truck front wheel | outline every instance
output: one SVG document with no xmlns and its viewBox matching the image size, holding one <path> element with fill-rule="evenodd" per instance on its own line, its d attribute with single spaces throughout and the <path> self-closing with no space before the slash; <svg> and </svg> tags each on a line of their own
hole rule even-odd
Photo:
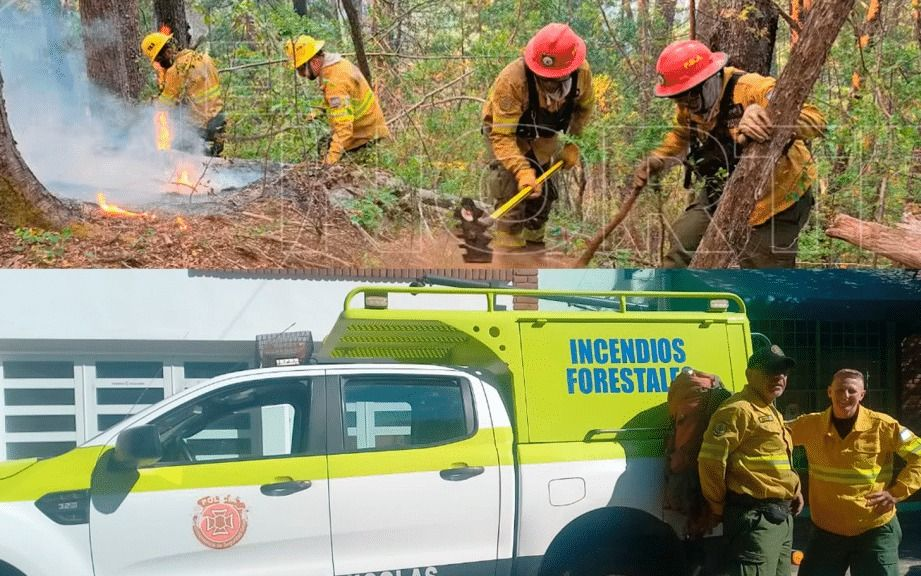
<svg viewBox="0 0 921 576">
<path fill-rule="evenodd" d="M 548 549 L 539 572 L 540 576 L 681 576 L 685 571 L 682 546 L 674 532 L 668 525 L 643 511 L 630 508 L 605 508 L 592 511 L 575 520 L 556 537 Z"/>
</svg>

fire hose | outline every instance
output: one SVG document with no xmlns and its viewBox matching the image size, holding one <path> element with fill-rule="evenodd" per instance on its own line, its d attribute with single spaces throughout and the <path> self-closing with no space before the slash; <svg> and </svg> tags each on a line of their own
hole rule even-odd
<svg viewBox="0 0 921 576">
<path fill-rule="evenodd" d="M 533 186 L 525 186 L 511 198 L 488 215 L 481 208 L 477 207 L 473 199 L 468 197 L 462 199 L 460 205 L 455 211 L 455 215 L 460 222 L 462 242 L 461 247 L 464 251 L 463 258 L 466 263 L 487 263 L 492 261 L 492 250 L 489 245 L 491 238 L 486 232 L 496 221 L 528 197 L 533 190 Z M 545 181 L 564 164 L 561 160 L 553 164 L 536 179 L 534 186 L 538 186 Z"/>
</svg>

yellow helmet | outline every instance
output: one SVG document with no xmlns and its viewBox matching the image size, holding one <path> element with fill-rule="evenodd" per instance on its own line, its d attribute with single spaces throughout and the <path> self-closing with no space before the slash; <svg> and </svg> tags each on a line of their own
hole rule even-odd
<svg viewBox="0 0 921 576">
<path fill-rule="evenodd" d="M 142 51 L 150 60 L 152 64 L 155 61 L 160 52 L 169 40 L 173 38 L 173 34 L 166 34 L 162 32 L 153 32 L 144 37 L 140 45 Z"/>
<path fill-rule="evenodd" d="M 306 35 L 302 35 L 293 40 L 285 41 L 284 49 L 292 68 L 297 69 L 316 55 L 324 46 L 325 42 Z"/>
</svg>

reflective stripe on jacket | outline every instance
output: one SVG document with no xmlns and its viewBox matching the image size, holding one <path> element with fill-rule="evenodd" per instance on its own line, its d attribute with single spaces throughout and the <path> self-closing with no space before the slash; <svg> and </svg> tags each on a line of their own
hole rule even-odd
<svg viewBox="0 0 921 576">
<path fill-rule="evenodd" d="M 749 224 L 755 226 L 764 223 L 774 215 L 782 212 L 797 202 L 817 179 L 816 165 L 805 142 L 823 134 L 825 129 L 825 118 L 817 108 L 805 103 L 800 114 L 794 140 L 775 167 L 773 180 L 769 192 L 758 200 L 749 217 Z M 709 133 L 714 129 L 716 120 L 692 116 L 685 106 L 676 103 L 675 123 L 673 128 L 665 137 L 662 144 L 652 153 L 662 157 L 676 157 L 684 159 L 690 147 L 690 126 L 692 119 L 700 130 Z M 733 103 L 746 107 L 755 103 L 767 109 L 771 93 L 776 83 L 776 79 L 752 73 L 746 73 L 738 79 L 733 95 Z M 736 68 L 726 67 L 723 73 L 723 90 L 726 85 Z M 730 126 L 729 133 L 735 138 L 737 131 L 736 126 Z"/>
<path fill-rule="evenodd" d="M 809 504 L 813 521 L 819 528 L 838 535 L 853 536 L 887 524 L 895 514 L 895 509 L 879 514 L 866 505 L 867 494 L 889 489 L 891 495 L 901 502 L 921 487 L 921 439 L 888 415 L 861 406 L 852 430 L 845 438 L 841 438 L 831 420 L 831 407 L 823 412 L 803 415 L 788 424 L 795 444 L 805 446 L 809 470 Z M 908 463 L 892 484 L 893 454 L 897 454 Z"/>
<path fill-rule="evenodd" d="M 326 54 L 327 62 L 322 69 L 319 80 L 327 109 L 328 119 L 332 133 L 332 141 L 325 161 L 330 164 L 337 162 L 341 157 L 344 151 L 356 148 L 376 139 L 389 137 L 390 133 L 378 101 L 360 70 L 350 62 L 335 54 Z"/>
<path fill-rule="evenodd" d="M 747 385 L 743 390 L 726 400 L 711 418 L 698 458 L 701 485 L 704 496 L 715 514 L 722 515 L 728 490 L 760 499 L 775 498 L 791 501 L 799 489 L 799 479 L 792 467 L 792 441 L 779 413 L 773 404 L 766 404 Z"/>
<path fill-rule="evenodd" d="M 491 87 L 482 112 L 482 120 L 495 156 L 513 175 L 531 166 L 524 156 L 532 148 L 537 160 L 541 165 L 546 165 L 559 148 L 558 137 L 536 139 L 530 142 L 516 136 L 517 123 L 528 107 L 528 89 L 523 58 L 519 58 L 506 66 L 499 74 Z M 568 133 L 577 135 L 581 133 L 590 116 L 594 100 L 591 71 L 587 61 L 579 67 L 576 100 L 569 126 Z M 547 103 L 538 82 L 538 93 L 542 100 L 541 105 L 553 113 L 564 105 L 565 99 Z"/>
<path fill-rule="evenodd" d="M 181 104 L 187 107 L 193 118 L 194 123 L 202 128 L 206 127 L 209 121 L 224 109 L 217 69 L 208 55 L 187 49 L 178 54 L 173 65 L 164 72 L 163 85 L 159 100 L 162 104 L 173 105 Z"/>
</svg>

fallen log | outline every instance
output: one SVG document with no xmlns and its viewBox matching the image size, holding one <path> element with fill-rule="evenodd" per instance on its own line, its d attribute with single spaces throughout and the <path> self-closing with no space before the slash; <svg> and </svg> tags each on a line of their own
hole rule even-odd
<svg viewBox="0 0 921 576">
<path fill-rule="evenodd" d="M 912 269 L 921 269 L 921 234 L 901 228 L 892 228 L 879 224 L 865 221 L 843 214 L 836 214 L 832 219 L 831 224 L 826 230 L 826 235 L 843 240 L 860 248 L 883 256 Z"/>
</svg>

